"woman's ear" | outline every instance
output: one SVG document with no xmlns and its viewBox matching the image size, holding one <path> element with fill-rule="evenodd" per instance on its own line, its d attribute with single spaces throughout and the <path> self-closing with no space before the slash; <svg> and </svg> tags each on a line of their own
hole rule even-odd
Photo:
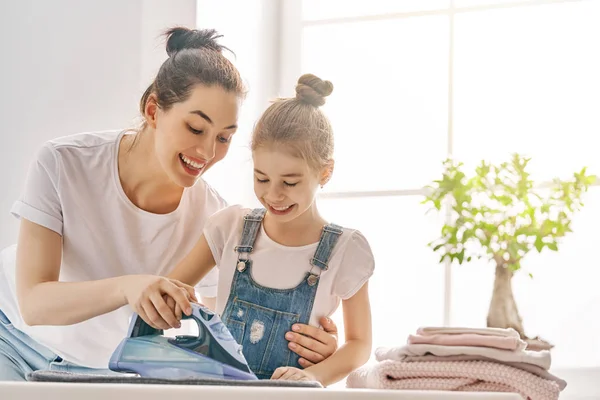
<svg viewBox="0 0 600 400">
<path fill-rule="evenodd" d="M 333 173 L 334 167 L 334 160 L 329 160 L 323 168 L 322 170 L 320 182 L 321 187 L 322 187 L 327 183 L 329 182 Z"/>
<path fill-rule="evenodd" d="M 147 125 L 155 129 L 157 123 L 156 121 L 159 108 L 156 95 L 153 93 L 148 96 L 144 110 L 144 115 Z"/>
</svg>

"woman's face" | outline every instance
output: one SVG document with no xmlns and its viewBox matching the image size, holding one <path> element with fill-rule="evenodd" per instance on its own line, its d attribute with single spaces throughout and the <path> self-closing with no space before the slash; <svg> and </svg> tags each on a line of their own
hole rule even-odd
<svg viewBox="0 0 600 400">
<path fill-rule="evenodd" d="M 228 151 L 232 137 L 237 129 L 238 113 L 241 101 L 235 93 L 228 92 L 219 86 L 211 86 L 197 85 L 192 91 L 188 99 L 184 102 L 176 103 L 166 111 L 154 106 L 155 149 L 158 160 L 166 174 L 172 182 L 182 187 L 191 187 L 201 175 L 216 163 L 224 158 Z"/>
</svg>

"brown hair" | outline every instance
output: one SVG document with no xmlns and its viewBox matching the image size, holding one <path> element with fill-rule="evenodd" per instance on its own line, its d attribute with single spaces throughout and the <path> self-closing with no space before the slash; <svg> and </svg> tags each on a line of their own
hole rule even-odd
<svg viewBox="0 0 600 400">
<path fill-rule="evenodd" d="M 251 147 L 253 151 L 260 147 L 267 145 L 282 145 L 291 150 L 294 155 L 305 159 L 315 170 L 323 167 L 332 159 L 334 147 L 333 131 L 329 120 L 319 107 L 325 104 L 325 98 L 333 92 L 333 84 L 328 81 L 324 81 L 312 74 L 305 74 L 300 77 L 296 86 L 296 98 L 278 99 L 269 106 L 257 123 L 252 136 Z"/>
<path fill-rule="evenodd" d="M 164 32 L 167 37 L 166 50 L 169 57 L 163 62 L 154 80 L 145 91 L 140 101 L 140 111 L 143 116 L 150 94 L 156 94 L 158 106 L 167 111 L 175 103 L 186 101 L 195 85 L 202 84 L 207 86 L 218 85 L 228 92 L 232 92 L 242 97 L 247 93 L 239 73 L 235 66 L 221 53 L 227 48 L 218 44 L 216 40 L 222 36 L 212 29 L 206 30 L 194 30 L 183 27 L 175 27 Z"/>
</svg>

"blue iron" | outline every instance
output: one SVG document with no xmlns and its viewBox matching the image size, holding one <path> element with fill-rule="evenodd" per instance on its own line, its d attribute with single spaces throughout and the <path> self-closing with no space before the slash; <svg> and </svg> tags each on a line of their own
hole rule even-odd
<svg viewBox="0 0 600 400">
<path fill-rule="evenodd" d="M 174 338 L 162 336 L 165 331 L 153 328 L 135 313 L 132 319 L 127 336 L 114 351 L 109 362 L 109 367 L 111 371 L 138 374 L 143 377 L 170 379 L 195 378 L 195 377 L 234 380 L 259 380 L 250 369 L 242 352 L 242 348 L 234 339 L 217 314 L 198 304 L 192 303 L 192 312 L 190 316 L 183 315 L 183 319 L 193 319 L 198 325 L 198 336 L 182 335 Z"/>
</svg>

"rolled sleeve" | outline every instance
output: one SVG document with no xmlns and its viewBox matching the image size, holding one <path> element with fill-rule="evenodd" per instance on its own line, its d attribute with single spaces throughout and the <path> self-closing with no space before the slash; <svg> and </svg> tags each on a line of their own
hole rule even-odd
<svg viewBox="0 0 600 400">
<path fill-rule="evenodd" d="M 24 188 L 20 198 L 14 203 L 10 211 L 13 216 L 19 219 L 23 218 L 61 234 L 63 229 L 62 207 L 59 194 L 60 168 L 59 156 L 54 148 L 50 143 L 46 143 L 38 152 L 35 159 L 31 164 L 26 177 Z"/>
</svg>

